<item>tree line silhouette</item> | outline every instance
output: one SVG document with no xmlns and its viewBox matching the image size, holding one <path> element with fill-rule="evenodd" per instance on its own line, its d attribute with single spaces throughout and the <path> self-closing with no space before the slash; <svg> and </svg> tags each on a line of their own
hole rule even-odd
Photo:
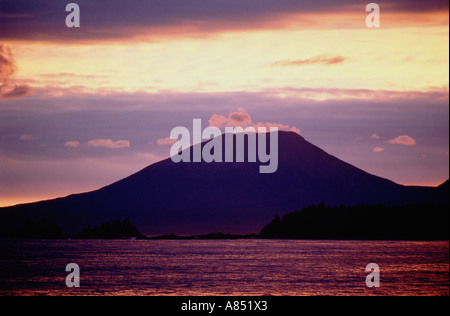
<svg viewBox="0 0 450 316">
<path fill-rule="evenodd" d="M 78 234 L 74 236 L 74 238 L 87 239 L 120 239 L 128 237 L 145 238 L 145 236 L 139 232 L 135 225 L 131 224 L 130 220 L 128 217 L 124 220 L 115 220 L 110 222 L 106 222 L 92 228 L 89 226 L 85 228 Z"/>
<path fill-rule="evenodd" d="M 308 207 L 285 215 L 281 218 L 277 215 L 272 221 L 262 229 L 259 235 L 260 238 L 282 239 L 359 239 L 410 240 L 449 240 L 449 206 L 429 204 L 392 206 L 380 205 L 334 206 L 326 206 L 323 202 L 321 204 Z"/>
<path fill-rule="evenodd" d="M 246 239 L 252 238 L 271 239 L 303 239 L 392 240 L 449 240 L 449 206 L 431 204 L 391 206 L 382 205 L 328 206 L 323 203 L 289 213 L 281 217 L 277 215 L 270 223 L 263 227 L 259 234 L 237 235 L 218 233 L 212 233 L 204 235 L 186 236 L 181 237 L 174 234 L 154 237 L 148 237 L 140 233 L 137 228 L 129 219 L 106 222 L 94 227 L 88 226 L 76 235 L 65 235 L 60 228 L 53 220 L 41 219 L 39 221 L 25 220 L 22 227 L 12 232 L 0 234 L 0 237 L 35 239 L 60 239 L 65 238 L 88 239 L 121 239 L 131 237 L 139 239 Z"/>
</svg>

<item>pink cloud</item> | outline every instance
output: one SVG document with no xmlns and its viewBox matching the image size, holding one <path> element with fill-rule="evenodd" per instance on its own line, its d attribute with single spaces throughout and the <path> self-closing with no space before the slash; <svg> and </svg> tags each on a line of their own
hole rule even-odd
<svg viewBox="0 0 450 316">
<path fill-rule="evenodd" d="M 385 149 L 381 147 L 375 147 L 373 150 L 374 153 L 376 153 L 384 151 Z"/>
<path fill-rule="evenodd" d="M 20 136 L 19 139 L 23 141 L 28 141 L 37 139 L 37 138 L 31 135 L 27 134 L 24 134 Z"/>
<path fill-rule="evenodd" d="M 67 147 L 76 148 L 80 146 L 81 145 L 80 142 L 76 141 L 69 141 L 65 143 L 64 146 Z"/>
<path fill-rule="evenodd" d="M 209 126 L 214 126 L 220 128 L 227 126 L 228 122 L 228 118 L 222 115 L 213 114 L 209 120 Z"/>
<path fill-rule="evenodd" d="M 168 138 L 159 139 L 155 142 L 159 145 L 162 146 L 170 146 L 174 144 L 179 140 L 175 139 L 171 139 L 170 137 L 166 137 Z"/>
<path fill-rule="evenodd" d="M 27 95 L 31 92 L 31 88 L 30 87 L 26 85 L 10 84 L 3 84 L 5 85 L 0 85 L 0 98 L 5 99 L 19 98 Z"/>
<path fill-rule="evenodd" d="M 298 66 L 316 64 L 329 65 L 333 65 L 343 63 L 345 60 L 345 58 L 341 56 L 337 56 L 319 55 L 320 56 L 315 56 L 307 59 L 297 60 L 285 60 L 276 62 L 271 65 L 274 66 Z"/>
<path fill-rule="evenodd" d="M 273 123 L 269 122 L 263 123 L 264 122 L 253 123 L 251 117 L 243 108 L 239 108 L 238 112 L 233 112 L 226 117 L 223 115 L 213 114 L 208 122 L 209 122 L 209 126 L 214 126 L 219 128 L 230 127 L 240 127 L 245 128 L 251 126 L 257 129 L 259 127 L 264 127 L 268 128 L 273 127 L 278 127 L 279 130 L 292 131 L 296 133 L 300 134 L 300 130 L 294 126 L 291 126 L 279 123 Z"/>
<path fill-rule="evenodd" d="M 213 114 L 208 122 L 209 122 L 210 126 L 214 126 L 219 128 L 230 127 L 235 127 L 239 126 L 244 128 L 251 125 L 252 121 L 250 115 L 246 113 L 243 108 L 239 108 L 238 112 L 233 112 L 226 117 L 222 115 Z"/>
<path fill-rule="evenodd" d="M 357 89 L 329 88 L 310 88 L 306 87 L 298 88 L 289 87 L 281 88 L 274 88 L 265 90 L 265 94 L 269 96 L 278 96 L 309 99 L 318 97 L 326 99 L 366 99 L 370 98 L 382 100 L 418 100 L 422 99 L 427 100 L 431 98 L 437 100 L 443 100 L 447 101 L 449 97 L 449 90 L 447 85 L 443 87 L 431 87 L 424 90 L 397 91 L 385 90 Z"/>
<path fill-rule="evenodd" d="M 380 139 L 380 135 L 379 137 L 376 133 L 374 133 L 369 137 L 372 139 L 376 139 L 376 140 Z"/>
<path fill-rule="evenodd" d="M 19 98 L 25 96 L 31 92 L 31 88 L 29 86 L 15 83 L 11 76 L 16 72 L 17 68 L 14 61 L 11 49 L 3 44 L 0 44 L 0 98 L 3 99 Z"/>
<path fill-rule="evenodd" d="M 401 135 L 403 136 L 399 136 L 393 139 L 388 140 L 388 144 L 398 145 L 411 146 L 415 146 L 416 144 L 416 140 L 411 137 L 407 135 Z"/>
<path fill-rule="evenodd" d="M 123 140 L 113 141 L 110 139 L 96 139 L 88 141 L 87 145 L 89 146 L 96 147 L 100 147 L 112 149 L 129 148 L 130 146 L 130 141 L 126 140 Z"/>
<path fill-rule="evenodd" d="M 278 123 L 269 123 L 271 122 L 264 123 L 260 122 L 254 125 L 255 128 L 262 127 L 270 128 L 271 127 L 278 127 L 279 130 L 291 131 L 296 133 L 299 134 L 302 132 L 297 128 L 294 126 L 290 127 L 289 125 L 286 125 Z"/>
<path fill-rule="evenodd" d="M 238 126 L 249 125 L 252 123 L 250 115 L 246 114 L 248 113 L 238 112 L 232 112 L 228 117 L 228 122 L 229 126 Z"/>
</svg>

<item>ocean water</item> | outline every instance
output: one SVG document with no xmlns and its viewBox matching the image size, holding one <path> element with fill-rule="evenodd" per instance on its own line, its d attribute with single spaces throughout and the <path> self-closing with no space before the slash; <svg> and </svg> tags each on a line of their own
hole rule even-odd
<svg viewBox="0 0 450 316">
<path fill-rule="evenodd" d="M 5 240 L 0 240 L 0 295 L 201 295 L 280 295 L 287 296 L 322 295 L 449 295 L 449 242 L 436 241 L 426 242 L 404 241 L 328 241 L 306 240 L 52 240 Z M 380 288 L 366 288 L 366 266 L 370 262 L 380 266 Z M 80 268 L 80 288 L 67 288 L 65 281 L 68 274 L 65 270 L 68 263 L 77 263 Z"/>
</svg>

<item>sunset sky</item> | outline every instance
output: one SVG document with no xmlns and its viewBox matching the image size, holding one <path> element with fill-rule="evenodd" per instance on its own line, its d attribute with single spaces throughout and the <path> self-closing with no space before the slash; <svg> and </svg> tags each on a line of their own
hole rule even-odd
<svg viewBox="0 0 450 316">
<path fill-rule="evenodd" d="M 428 1 L 410 0 L 377 1 L 381 9 L 381 28 L 367 28 L 365 22 L 367 1 L 347 0 L 332 1 L 316 0 L 195 0 L 107 1 L 75 0 L 81 11 L 81 28 L 67 28 L 65 7 L 71 1 L 51 0 L 0 0 L 0 206 L 57 197 L 96 189 L 116 181 L 168 156 L 170 148 L 166 140 L 174 126 L 185 126 L 191 129 L 193 118 L 201 118 L 205 127 L 219 119 L 231 120 L 238 115 L 245 115 L 247 124 L 276 124 L 284 129 L 298 132 L 309 141 L 331 154 L 368 172 L 407 185 L 439 185 L 449 178 L 449 1 L 433 0 Z"/>
</svg>

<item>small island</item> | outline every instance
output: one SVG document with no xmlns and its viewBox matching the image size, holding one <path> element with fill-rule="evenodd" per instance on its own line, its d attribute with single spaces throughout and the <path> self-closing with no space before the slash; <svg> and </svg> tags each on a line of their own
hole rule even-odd
<svg viewBox="0 0 450 316">
<path fill-rule="evenodd" d="M 85 228 L 78 234 L 71 238 L 78 239 L 128 239 L 133 238 L 140 239 L 144 239 L 147 237 L 140 233 L 136 227 L 136 226 L 131 223 L 128 217 L 122 221 L 120 220 L 115 220 L 110 222 L 106 222 L 92 228 L 89 226 Z"/>
</svg>

